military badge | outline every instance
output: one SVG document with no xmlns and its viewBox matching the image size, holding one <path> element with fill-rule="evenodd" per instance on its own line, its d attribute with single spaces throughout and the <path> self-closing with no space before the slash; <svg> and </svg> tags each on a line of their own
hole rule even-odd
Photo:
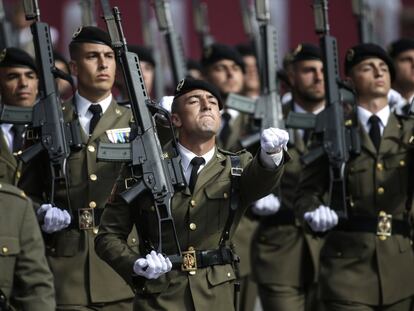
<svg viewBox="0 0 414 311">
<path fill-rule="evenodd" d="M 72 38 L 73 39 L 74 39 L 79 35 L 82 30 L 82 26 L 80 27 L 73 33 Z"/>
<path fill-rule="evenodd" d="M 2 50 L 0 54 L 0 63 L 3 62 L 4 58 L 6 57 L 6 53 L 7 49 L 6 48 Z"/>
<path fill-rule="evenodd" d="M 176 91 L 179 92 L 180 92 L 185 82 L 185 79 L 182 79 L 178 84 L 176 88 Z"/>
<path fill-rule="evenodd" d="M 353 49 L 349 49 L 346 54 L 346 58 L 350 63 L 353 59 L 355 54 L 355 52 Z"/>
<path fill-rule="evenodd" d="M 131 129 L 129 128 L 122 128 L 118 129 L 111 129 L 106 131 L 107 136 L 111 143 L 125 143 L 129 142 L 129 138 Z"/>
<path fill-rule="evenodd" d="M 300 53 L 302 49 L 302 44 L 299 44 L 292 53 L 295 57 L 298 53 Z"/>
</svg>

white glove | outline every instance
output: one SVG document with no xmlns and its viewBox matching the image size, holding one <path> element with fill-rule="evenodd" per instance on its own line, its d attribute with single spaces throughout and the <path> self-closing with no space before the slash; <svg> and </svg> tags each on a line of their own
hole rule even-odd
<svg viewBox="0 0 414 311">
<path fill-rule="evenodd" d="M 39 221 L 43 221 L 41 228 L 44 232 L 48 233 L 52 233 L 63 229 L 69 226 L 71 222 L 71 218 L 69 214 L 66 210 L 62 210 L 56 207 L 54 207 L 50 204 L 42 204 L 40 208 L 37 211 L 37 216 Z"/>
<path fill-rule="evenodd" d="M 289 140 L 289 135 L 287 131 L 279 129 L 280 128 L 269 128 L 262 131 L 260 144 L 261 142 L 261 147 L 265 152 L 269 154 L 274 153 L 278 153 L 282 151 L 283 149 L 287 150 L 287 144 Z"/>
<path fill-rule="evenodd" d="M 316 232 L 324 232 L 332 228 L 338 224 L 338 217 L 336 212 L 330 208 L 321 204 L 317 209 L 311 212 L 307 212 L 304 214 L 304 218 L 308 223 L 312 230 Z"/>
<path fill-rule="evenodd" d="M 256 214 L 260 216 L 266 216 L 271 215 L 277 213 L 280 207 L 280 202 L 278 198 L 278 197 L 273 194 L 270 194 L 256 201 L 252 207 L 252 211 Z"/>
<path fill-rule="evenodd" d="M 146 258 L 140 258 L 135 261 L 133 268 L 135 274 L 142 276 L 148 279 L 157 279 L 162 275 L 168 272 L 172 269 L 172 264 L 169 258 L 165 257 L 161 254 L 157 253 L 153 250 L 151 253 L 146 255 Z"/>
</svg>

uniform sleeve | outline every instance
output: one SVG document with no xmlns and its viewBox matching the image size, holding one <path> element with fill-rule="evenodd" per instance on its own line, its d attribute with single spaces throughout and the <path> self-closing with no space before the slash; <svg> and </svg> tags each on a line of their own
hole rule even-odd
<svg viewBox="0 0 414 311">
<path fill-rule="evenodd" d="M 95 239 L 95 250 L 99 257 L 109 264 L 128 284 L 132 285 L 133 263 L 141 256 L 128 246 L 127 241 L 128 236 L 132 229 L 134 224 L 133 218 L 132 207 L 125 203 L 119 194 L 124 190 L 124 179 L 125 167 L 114 187 L 113 191 L 109 200 L 105 207 L 101 220 L 98 234 Z"/>
<path fill-rule="evenodd" d="M 327 203 L 323 201 L 325 200 L 329 187 L 329 170 L 328 159 L 325 157 L 322 158 L 304 167 L 300 175 L 299 185 L 297 191 L 298 193 L 294 205 L 298 215 L 297 215 L 299 219 L 303 219 L 303 213 L 317 209 L 319 205 Z"/>
<path fill-rule="evenodd" d="M 20 234 L 20 252 L 16 261 L 14 287 L 11 298 L 11 302 L 20 310 L 43 311 L 55 310 L 55 296 L 52 274 L 48 266 L 45 256 L 45 250 L 40 230 L 34 212 L 32 205 L 28 200 L 27 205 L 21 227 Z"/>
</svg>

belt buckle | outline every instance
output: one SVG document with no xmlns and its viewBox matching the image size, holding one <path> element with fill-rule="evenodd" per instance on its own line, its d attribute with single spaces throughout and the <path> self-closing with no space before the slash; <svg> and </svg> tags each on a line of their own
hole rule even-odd
<svg viewBox="0 0 414 311">
<path fill-rule="evenodd" d="M 243 168 L 239 167 L 232 167 L 231 170 L 231 175 L 234 176 L 241 176 L 243 172 Z"/>
<path fill-rule="evenodd" d="M 182 256 L 183 262 L 181 266 L 181 270 L 187 272 L 196 271 L 197 269 L 197 264 L 196 253 L 195 249 L 189 249 L 188 251 L 184 251 L 182 252 Z"/>
<path fill-rule="evenodd" d="M 78 209 L 78 217 L 79 229 L 82 230 L 89 230 L 94 228 L 95 226 L 94 210 L 91 208 L 81 208 L 83 209 Z"/>
<path fill-rule="evenodd" d="M 378 236 L 380 240 L 386 240 L 392 233 L 392 216 L 391 214 L 387 214 L 383 211 L 381 211 L 378 216 L 377 232 L 377 236 Z"/>
<path fill-rule="evenodd" d="M 126 178 L 124 181 L 125 189 L 128 189 L 132 187 L 132 184 L 133 186 L 136 182 L 136 179 L 134 178 Z"/>
</svg>

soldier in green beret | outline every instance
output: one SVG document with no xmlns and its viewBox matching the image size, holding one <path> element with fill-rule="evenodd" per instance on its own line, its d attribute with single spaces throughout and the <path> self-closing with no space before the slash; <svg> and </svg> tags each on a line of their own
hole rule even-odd
<svg viewBox="0 0 414 311">
<path fill-rule="evenodd" d="M 81 27 L 74 35 L 69 47 L 71 72 L 77 77 L 77 92 L 71 100 L 63 103 L 64 117 L 66 122 L 79 118 L 82 141 L 82 150 L 72 151 L 67 161 L 69 189 L 61 182 L 55 182 L 55 196 L 53 204 L 47 204 L 51 181 L 48 159 L 43 154 L 31 161 L 25 169 L 21 181 L 21 186 L 40 206 L 37 210 L 45 240 L 47 258 L 55 279 L 57 310 L 131 310 L 133 293 L 124 281 L 104 262 L 98 258 L 94 250 L 94 239 L 97 233 L 104 206 L 121 167 L 121 163 L 97 162 L 97 150 L 99 142 L 112 143 L 123 143 L 129 140 L 131 113 L 129 109 L 121 106 L 113 99 L 111 92 L 115 77 L 116 63 L 109 35 L 98 27 Z M 131 248 L 137 248 L 137 236 L 133 231 L 128 242 Z M 71 209 L 68 205 L 68 197 Z"/>
<path fill-rule="evenodd" d="M 376 310 L 397 311 L 412 310 L 414 290 L 414 254 L 411 237 L 412 228 L 409 219 L 412 208 L 412 166 L 413 158 L 412 149 L 413 121 L 411 117 L 397 115 L 391 112 L 387 96 L 395 74 L 392 60 L 382 48 L 373 44 L 360 44 L 347 51 L 345 63 L 345 72 L 348 80 L 355 89 L 358 106 L 359 132 L 361 143 L 361 151 L 359 155 L 352 156 L 345 168 L 348 219 L 339 219 L 337 214 L 322 197 L 329 191 L 329 178 L 328 161 L 325 157 L 305 167 L 302 173 L 299 191 L 296 203 L 305 221 L 313 231 L 325 234 L 325 242 L 321 251 L 319 284 L 321 297 L 326 310 L 346 311 L 351 310 Z"/>
<path fill-rule="evenodd" d="M 288 133 L 274 127 L 263 131 L 261 139 L 262 148 L 254 158 L 246 151 L 232 153 L 216 147 L 215 137 L 220 127 L 220 111 L 223 106 L 219 91 L 209 83 L 199 80 L 185 79 L 177 87 L 172 109 L 172 120 L 179 133 L 178 149 L 181 156 L 181 164 L 188 187 L 174 194 L 172 201 L 172 212 L 177 230 L 178 239 L 184 255 L 182 264 L 173 264 L 170 260 L 150 247 L 157 244 L 158 222 L 151 197 L 143 195 L 129 205 L 124 202 L 119 194 L 127 188 L 125 180 L 130 180 L 133 173 L 128 166 L 124 168 L 103 214 L 101 225 L 95 244 L 97 253 L 115 269 L 136 291 L 134 311 L 159 310 L 177 311 L 186 310 L 234 310 L 234 282 L 236 277 L 233 267 L 235 257 L 226 237 L 221 244 L 220 239 L 224 232 L 229 232 L 231 237 L 244 212 L 253 201 L 269 193 L 278 185 L 282 172 L 283 162 L 288 156 L 283 151 L 288 141 Z M 126 239 L 134 224 L 140 233 L 140 253 L 136 252 L 129 248 Z M 163 243 L 163 253 L 168 254 L 175 253 L 174 238 Z M 240 188 L 232 192 L 232 185 L 236 177 Z M 174 236 L 170 228 L 162 236 Z M 231 201 L 235 203 L 238 208 L 230 207 Z M 230 227 L 226 224 L 231 214 Z M 172 152 L 167 145 L 166 152 Z"/>
<path fill-rule="evenodd" d="M 44 253 L 45 249 L 42 237 L 33 208 L 32 203 L 21 190 L 11 185 L 0 183 L 0 219 L 0 310 L 5 311 L 11 310 L 38 311 L 54 311 L 56 307 L 52 273 L 49 268 Z"/>
</svg>

